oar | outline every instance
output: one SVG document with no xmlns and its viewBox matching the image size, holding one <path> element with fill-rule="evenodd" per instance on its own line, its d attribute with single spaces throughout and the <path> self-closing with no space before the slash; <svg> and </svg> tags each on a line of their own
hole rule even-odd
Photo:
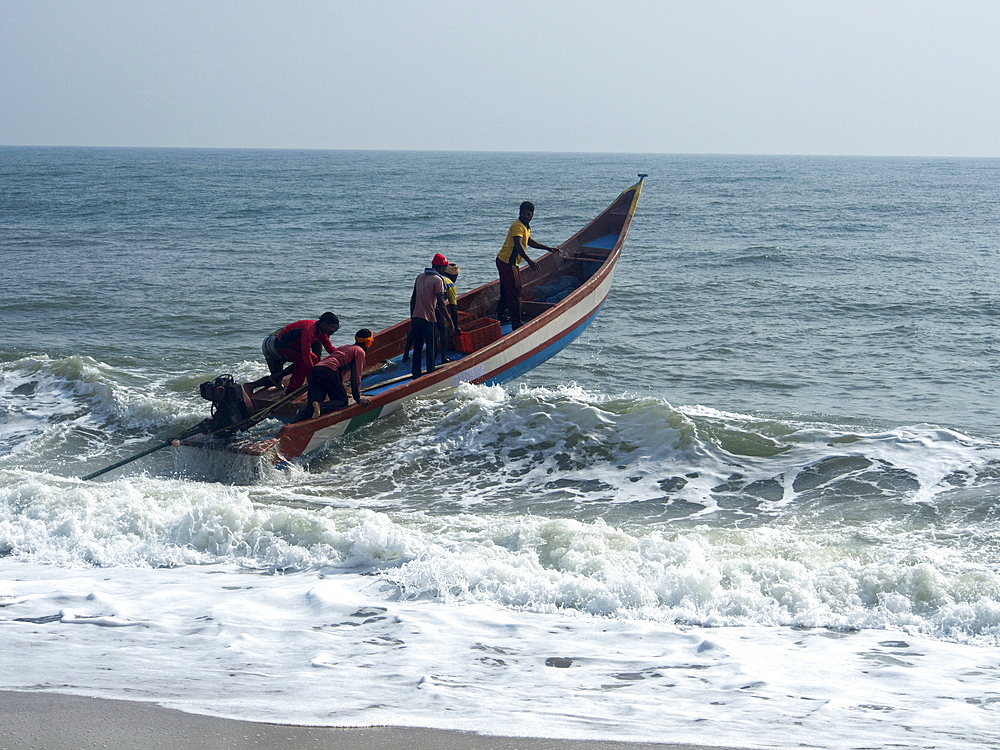
<svg viewBox="0 0 1000 750">
<path fill-rule="evenodd" d="M 303 386 L 271 404 L 262 408 L 248 417 L 218 430 L 209 430 L 204 428 L 211 423 L 211 419 L 207 419 L 181 433 L 167 441 L 81 478 L 85 481 L 90 480 L 145 456 L 172 445 L 176 442 L 201 433 L 210 436 L 218 432 L 248 428 L 260 422 L 278 407 L 292 400 L 307 390 L 308 386 Z"/>
<path fill-rule="evenodd" d="M 157 451 L 170 446 L 176 440 L 181 440 L 199 433 L 203 431 L 206 424 L 210 423 L 210 420 L 206 420 L 193 427 L 181 433 L 167 441 L 102 469 L 82 477 L 84 481 L 90 480 L 136 460 Z"/>
</svg>

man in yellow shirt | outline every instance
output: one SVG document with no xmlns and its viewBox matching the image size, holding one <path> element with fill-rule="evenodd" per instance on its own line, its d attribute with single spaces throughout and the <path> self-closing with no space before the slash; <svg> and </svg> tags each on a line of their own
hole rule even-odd
<svg viewBox="0 0 1000 750">
<path fill-rule="evenodd" d="M 538 264 L 527 255 L 527 247 L 545 250 L 549 252 L 559 252 L 557 248 L 538 243 L 530 237 L 530 222 L 534 213 L 534 205 L 526 200 L 519 206 L 519 217 L 510 227 L 503 245 L 496 259 L 500 282 L 500 297 L 497 314 L 502 321 L 508 315 L 514 331 L 521 326 L 521 300 L 522 292 L 519 273 L 520 260 L 524 259 L 533 270 L 538 268 Z"/>
</svg>

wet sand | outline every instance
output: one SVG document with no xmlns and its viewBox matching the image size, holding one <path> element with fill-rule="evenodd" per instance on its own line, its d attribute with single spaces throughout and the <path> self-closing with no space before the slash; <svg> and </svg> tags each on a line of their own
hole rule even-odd
<svg viewBox="0 0 1000 750">
<path fill-rule="evenodd" d="M 163 708 L 151 703 L 98 699 L 50 693 L 0 691 L 0 750 L 101 750 L 134 748 L 141 750 L 272 750 L 487 750 L 726 750 L 682 744 L 493 737 L 461 732 L 393 727 L 363 728 L 322 728 L 267 724 L 215 718 Z"/>
</svg>

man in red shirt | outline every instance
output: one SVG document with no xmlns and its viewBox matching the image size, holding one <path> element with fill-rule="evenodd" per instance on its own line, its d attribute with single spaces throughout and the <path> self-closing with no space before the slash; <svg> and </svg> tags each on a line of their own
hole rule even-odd
<svg viewBox="0 0 1000 750">
<path fill-rule="evenodd" d="M 323 413 L 348 406 L 348 400 L 343 380 L 345 373 L 349 371 L 353 398 L 357 404 L 367 405 L 371 400 L 361 396 L 360 385 L 364 367 L 366 351 L 374 342 L 373 332 L 368 329 L 361 329 L 355 335 L 355 344 L 336 348 L 333 353 L 322 359 L 313 367 L 308 376 L 309 386 L 306 406 L 300 414 L 300 418 L 317 418 Z"/>
<path fill-rule="evenodd" d="M 269 375 L 247 384 L 245 388 L 251 393 L 258 388 L 266 386 L 280 387 L 282 380 L 286 375 L 292 374 L 286 389 L 288 393 L 301 386 L 315 363 L 319 361 L 321 347 L 332 354 L 335 350 L 328 336 L 339 330 L 340 325 L 338 317 L 333 312 L 325 312 L 318 320 L 301 320 L 287 325 L 266 338 L 262 344 L 262 350 L 270 371 Z M 290 367 L 282 369 L 287 361 L 292 363 Z"/>
</svg>

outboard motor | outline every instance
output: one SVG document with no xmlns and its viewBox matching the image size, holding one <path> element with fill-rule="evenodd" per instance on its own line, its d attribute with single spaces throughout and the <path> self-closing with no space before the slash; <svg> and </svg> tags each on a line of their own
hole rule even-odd
<svg viewBox="0 0 1000 750">
<path fill-rule="evenodd" d="M 212 419 L 210 428 L 213 433 L 227 436 L 240 429 L 240 427 L 230 430 L 226 429 L 246 419 L 253 413 L 253 406 L 249 396 L 240 384 L 235 381 L 232 375 L 226 374 L 218 376 L 215 380 L 201 383 L 199 388 L 201 396 L 212 403 L 211 411 Z M 246 425 L 241 428 L 246 430 Z"/>
</svg>

